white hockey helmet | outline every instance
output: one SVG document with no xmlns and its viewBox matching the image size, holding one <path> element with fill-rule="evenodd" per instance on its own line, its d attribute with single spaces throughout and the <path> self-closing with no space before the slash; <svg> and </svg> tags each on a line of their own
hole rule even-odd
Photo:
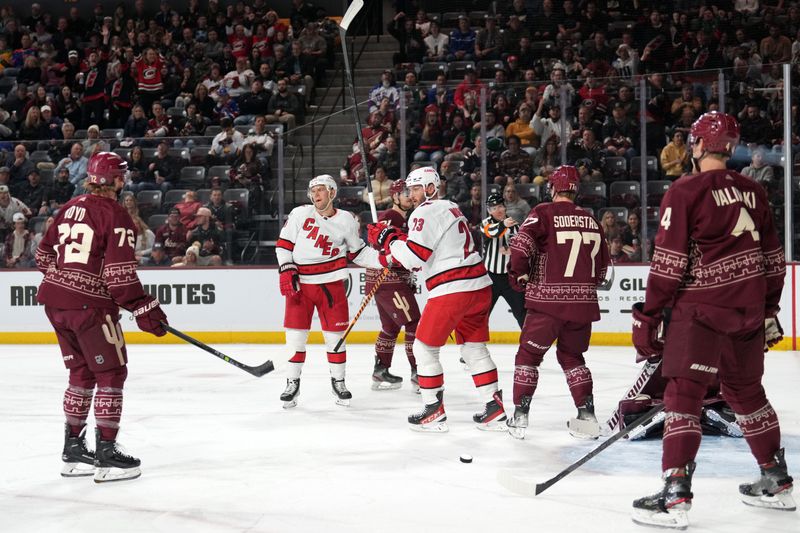
<svg viewBox="0 0 800 533">
<path fill-rule="evenodd" d="M 321 185 L 327 186 L 331 192 L 331 198 L 335 197 L 336 193 L 338 190 L 338 186 L 335 180 L 332 176 L 325 174 L 314 177 L 309 183 L 307 194 L 310 200 L 312 199 L 311 194 L 311 190 L 315 187 Z"/>
<path fill-rule="evenodd" d="M 429 166 L 425 166 L 414 170 L 409 173 L 405 181 L 406 187 L 410 189 L 412 187 L 421 185 L 425 190 L 429 184 L 433 185 L 438 192 L 440 185 L 440 177 L 435 168 Z"/>
</svg>

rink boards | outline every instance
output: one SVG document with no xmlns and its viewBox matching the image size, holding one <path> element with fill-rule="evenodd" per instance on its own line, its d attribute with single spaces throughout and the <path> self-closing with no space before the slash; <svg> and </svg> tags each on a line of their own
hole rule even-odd
<svg viewBox="0 0 800 533">
<path fill-rule="evenodd" d="M 160 300 L 172 326 L 210 343 L 283 343 L 283 297 L 279 294 L 278 273 L 275 268 L 242 268 L 230 269 L 209 267 L 197 269 L 142 269 L 139 274 L 145 289 Z M 36 302 L 36 290 L 43 276 L 37 271 L 7 271 L 2 273 L 2 319 L 0 323 L 0 344 L 51 343 L 56 341 L 42 308 Z M 633 304 L 644 299 L 648 269 L 646 265 L 616 266 L 615 278 L 611 290 L 599 292 L 601 319 L 593 328 L 592 345 L 630 345 L 630 309 Z M 796 349 L 798 324 L 797 309 L 796 264 L 787 266 L 785 287 L 782 298 L 780 320 L 785 330 L 786 337 L 779 347 L 783 349 Z M 517 343 L 519 334 L 518 327 L 505 301 L 501 299 L 492 313 L 490 321 L 491 343 Z M 376 306 L 371 302 L 360 318 L 348 340 L 352 343 L 373 343 L 381 326 Z M 346 284 L 351 314 L 360 307 L 365 293 L 364 269 L 350 268 Z M 183 342 L 170 335 L 160 338 L 139 332 L 129 314 L 125 313 L 122 322 L 129 343 Z M 418 290 L 418 303 L 423 308 L 427 294 L 424 288 Z M 311 342 L 322 342 L 321 334 L 312 332 Z M 319 323 L 315 316 L 312 331 L 319 331 Z"/>
</svg>

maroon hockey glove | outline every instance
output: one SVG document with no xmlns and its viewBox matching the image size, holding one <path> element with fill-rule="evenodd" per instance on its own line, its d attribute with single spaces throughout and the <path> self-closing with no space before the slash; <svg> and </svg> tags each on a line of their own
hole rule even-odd
<svg viewBox="0 0 800 533">
<path fill-rule="evenodd" d="M 527 283 L 529 279 L 528 274 L 520 275 L 509 270 L 508 275 L 509 283 L 512 289 L 518 292 L 525 293 Z"/>
<path fill-rule="evenodd" d="M 299 274 L 296 265 L 292 263 L 288 263 L 279 267 L 280 279 L 279 278 L 280 288 L 280 293 L 286 297 L 296 297 L 300 292 Z"/>
<path fill-rule="evenodd" d="M 663 343 L 658 337 L 661 320 L 657 318 L 646 315 L 643 311 L 644 304 L 641 301 L 633 305 L 633 323 L 632 340 L 637 352 L 637 362 L 655 357 L 661 357 L 663 350 Z"/>
<path fill-rule="evenodd" d="M 765 331 L 765 339 L 764 352 L 766 352 L 783 339 L 783 330 L 777 316 L 776 317 L 766 318 L 764 327 Z"/>
<path fill-rule="evenodd" d="M 139 329 L 152 334 L 158 337 L 163 336 L 167 333 L 161 322 L 168 323 L 167 318 L 165 314 L 160 307 L 158 300 L 151 296 L 147 296 L 132 312 L 137 322 Z"/>
</svg>

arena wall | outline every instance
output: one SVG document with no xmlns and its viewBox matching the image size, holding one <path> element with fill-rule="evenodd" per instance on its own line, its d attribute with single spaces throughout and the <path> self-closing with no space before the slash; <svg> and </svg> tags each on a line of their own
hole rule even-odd
<svg viewBox="0 0 800 533">
<path fill-rule="evenodd" d="M 147 290 L 161 301 L 173 327 L 186 332 L 207 343 L 283 343 L 283 300 L 278 289 L 278 272 L 275 268 L 141 269 L 140 277 Z M 0 344 L 55 343 L 55 337 L 41 307 L 36 302 L 36 290 L 43 276 L 37 271 L 5 271 L 0 276 L 0 304 L 2 308 L 0 323 Z M 594 327 L 592 343 L 596 345 L 630 345 L 630 308 L 636 301 L 643 301 L 648 269 L 646 265 L 616 266 L 614 283 L 610 290 L 599 292 L 602 319 Z M 796 264 L 787 268 L 786 282 L 781 305 L 780 319 L 785 331 L 785 338 L 779 347 L 783 349 L 796 349 L 798 291 L 795 280 Z M 505 302 L 501 300 L 492 314 L 490 323 L 491 343 L 518 343 L 518 328 Z M 380 327 L 376 306 L 370 303 L 348 339 L 353 343 L 373 343 Z M 178 343 L 182 341 L 170 335 L 160 338 L 139 332 L 131 316 L 125 312 L 122 322 L 129 343 Z M 364 269 L 348 269 L 347 290 L 351 313 L 358 309 L 364 296 Z M 310 342 L 321 343 L 319 324 L 315 319 Z M 417 300 L 422 308 L 427 293 L 420 289 Z"/>
</svg>

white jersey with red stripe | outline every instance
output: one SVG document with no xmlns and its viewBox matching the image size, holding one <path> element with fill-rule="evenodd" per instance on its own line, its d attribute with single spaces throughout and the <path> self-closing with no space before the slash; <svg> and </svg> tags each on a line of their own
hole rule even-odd
<svg viewBox="0 0 800 533">
<path fill-rule="evenodd" d="M 320 284 L 346 279 L 347 275 L 346 268 L 349 260 L 365 268 L 382 268 L 378 259 L 378 252 L 366 245 L 359 235 L 359 224 L 353 213 L 337 209 L 332 216 L 321 216 L 312 204 L 295 208 L 290 214 L 280 233 L 275 252 L 280 266 L 293 262 L 298 268 L 301 283 Z"/>
<path fill-rule="evenodd" d="M 408 270 L 421 268 L 430 298 L 452 293 L 476 291 L 492 284 L 479 254 L 476 250 L 467 220 L 456 204 L 447 200 L 430 200 L 423 203 L 413 211 L 408 223 L 408 237 L 405 241 L 398 239 L 391 243 L 390 249 L 393 260 L 400 263 Z"/>
</svg>

